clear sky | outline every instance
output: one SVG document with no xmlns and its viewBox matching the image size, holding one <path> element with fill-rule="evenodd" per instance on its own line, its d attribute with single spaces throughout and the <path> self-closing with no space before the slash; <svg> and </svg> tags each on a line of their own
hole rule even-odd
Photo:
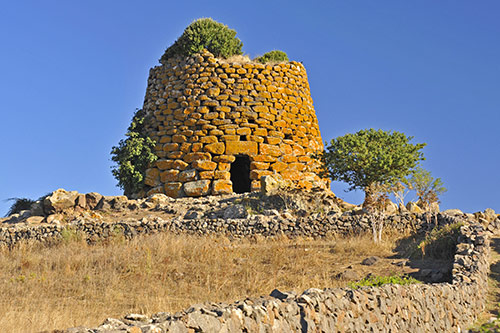
<svg viewBox="0 0 500 333">
<path fill-rule="evenodd" d="M 122 194 L 111 174 L 110 149 L 123 138 L 135 109 L 142 107 L 149 70 L 189 24 L 196 18 L 210 17 L 236 30 L 244 45 L 242 50 L 253 58 L 273 49 L 280 49 L 288 53 L 290 59 L 303 62 L 307 70 L 313 101 L 324 141 L 366 128 L 400 131 L 414 137 L 413 142 L 425 142 L 423 167 L 442 179 L 449 191 L 442 196 L 441 209 L 458 208 L 469 213 L 490 207 L 500 213 L 500 38 L 500 0 L 440 0 L 402 1 L 398 0 L 266 1 L 142 1 L 64 0 L 24 1 L 5 1 L 0 11 L 0 157 L 0 215 L 5 215 L 9 205 L 4 199 L 12 197 L 36 198 L 58 188 L 111 195 Z M 362 192 L 345 192 L 345 184 L 334 183 L 332 189 L 339 197 L 356 204 L 362 203 Z"/>
</svg>

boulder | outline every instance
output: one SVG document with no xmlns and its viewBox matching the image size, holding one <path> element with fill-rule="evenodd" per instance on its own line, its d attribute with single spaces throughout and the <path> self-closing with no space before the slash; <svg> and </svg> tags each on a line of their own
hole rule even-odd
<svg viewBox="0 0 500 333">
<path fill-rule="evenodd" d="M 42 216 L 32 216 L 26 219 L 26 223 L 31 224 L 39 224 L 43 222 L 45 218 Z"/>
<path fill-rule="evenodd" d="M 170 197 L 162 193 L 157 193 L 152 195 L 151 195 L 147 198 L 146 202 L 148 202 L 154 205 L 155 207 L 158 206 L 162 207 L 167 205 L 170 201 L 172 201 L 174 200 Z"/>
<path fill-rule="evenodd" d="M 43 202 L 45 214 L 51 214 L 64 211 L 66 209 L 71 208 L 75 206 L 75 202 L 77 198 L 79 193 L 76 191 L 67 191 L 63 189 L 58 189 L 45 198 Z"/>
<path fill-rule="evenodd" d="M 271 195 L 275 193 L 279 188 L 280 184 L 276 178 L 270 175 L 265 176 L 261 177 L 260 182 L 261 180 L 261 193 L 264 195 Z"/>
<path fill-rule="evenodd" d="M 265 175 L 260 177 L 260 190 L 262 194 L 267 196 L 275 194 L 281 190 L 292 187 L 292 182 L 283 178 L 280 174 L 274 174 L 272 175 Z"/>
<path fill-rule="evenodd" d="M 92 210 L 96 209 L 97 206 L 103 197 L 101 194 L 94 192 L 90 192 L 92 193 L 87 193 L 85 196 L 86 206 L 87 208 Z"/>
<path fill-rule="evenodd" d="M 484 218 L 489 222 L 490 222 L 494 221 L 497 217 L 497 215 L 494 210 L 490 208 L 486 208 L 483 213 L 485 217 Z"/>
<path fill-rule="evenodd" d="M 397 214 L 399 210 L 398 205 L 389 200 L 386 202 L 385 209 L 385 213 L 389 215 L 393 215 Z"/>
<path fill-rule="evenodd" d="M 412 213 L 419 214 L 424 212 L 422 208 L 418 206 L 418 204 L 414 202 L 411 201 L 407 203 L 406 208 L 408 212 Z"/>
</svg>

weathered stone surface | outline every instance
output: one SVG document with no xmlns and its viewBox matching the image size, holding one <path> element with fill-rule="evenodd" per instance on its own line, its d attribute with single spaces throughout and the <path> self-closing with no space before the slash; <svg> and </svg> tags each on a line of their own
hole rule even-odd
<svg viewBox="0 0 500 333">
<path fill-rule="evenodd" d="M 187 169 L 189 170 L 185 170 L 179 173 L 177 178 L 179 182 L 183 182 L 181 183 L 192 181 L 196 179 L 197 172 L 193 169 Z"/>
<path fill-rule="evenodd" d="M 406 208 L 410 213 L 423 213 L 423 209 L 418 206 L 415 202 L 411 202 L 411 201 L 407 203 Z"/>
<path fill-rule="evenodd" d="M 173 198 L 176 198 L 181 196 L 182 183 L 180 182 L 171 182 L 165 184 L 165 194 Z"/>
<path fill-rule="evenodd" d="M 200 180 L 198 181 L 188 182 L 184 184 L 183 188 L 186 195 L 189 196 L 200 196 L 207 195 L 209 192 L 211 180 Z"/>
<path fill-rule="evenodd" d="M 78 196 L 78 191 L 73 191 L 69 192 L 63 189 L 58 189 L 44 199 L 44 211 L 48 214 L 57 213 L 55 212 L 60 212 L 68 208 L 75 206 L 75 202 Z"/>
<path fill-rule="evenodd" d="M 222 142 L 217 142 L 219 143 L 214 143 L 206 145 L 204 148 L 205 151 L 214 154 L 223 154 L 225 151 L 225 144 Z"/>
<path fill-rule="evenodd" d="M 212 190 L 212 195 L 228 194 L 232 193 L 232 183 L 230 180 L 226 179 L 219 179 L 213 181 Z"/>
<path fill-rule="evenodd" d="M 150 169 L 149 168 L 146 172 L 144 183 L 149 186 L 153 187 L 159 184 L 159 178 L 160 172 L 158 169 L 154 168 Z"/>
<path fill-rule="evenodd" d="M 318 179 L 314 182 L 304 176 L 315 169 L 317 162 L 309 155 L 322 150 L 323 146 L 310 94 L 306 71 L 300 63 L 280 63 L 268 68 L 263 64 L 246 63 L 242 66 L 234 62 L 230 63 L 211 57 L 199 62 L 200 55 L 194 55 L 187 59 L 174 59 L 151 70 L 143 109 L 150 117 L 145 125 L 151 136 L 159 143 L 154 150 L 160 159 L 152 169 L 167 170 L 182 170 L 193 168 L 192 162 L 204 160 L 220 163 L 233 163 L 237 155 L 250 155 L 253 169 L 276 172 L 299 171 L 305 174 L 291 173 L 288 177 L 297 187 L 311 189 L 321 182 L 321 187 L 328 187 L 329 181 Z M 178 180 L 183 183 L 191 181 L 175 179 L 172 174 L 161 173 L 160 178 L 154 170 L 148 179 L 147 187 L 140 196 L 162 189 L 159 185 Z M 261 189 L 257 178 L 252 180 L 251 192 Z M 216 174 L 203 173 L 202 180 L 215 180 Z"/>
<path fill-rule="evenodd" d="M 216 169 L 218 164 L 212 161 L 204 160 L 197 160 L 193 162 L 192 165 L 195 169 L 202 171 L 211 171 Z"/>
<path fill-rule="evenodd" d="M 258 145 L 256 142 L 248 141 L 229 141 L 227 142 L 226 143 L 226 149 L 225 154 L 228 155 L 236 155 L 240 154 L 245 155 L 256 155 L 258 152 Z"/>
<path fill-rule="evenodd" d="M 96 192 L 93 192 L 85 194 L 86 202 L 86 204 L 88 208 L 93 210 L 98 205 L 101 200 L 103 196 L 100 194 Z"/>
</svg>

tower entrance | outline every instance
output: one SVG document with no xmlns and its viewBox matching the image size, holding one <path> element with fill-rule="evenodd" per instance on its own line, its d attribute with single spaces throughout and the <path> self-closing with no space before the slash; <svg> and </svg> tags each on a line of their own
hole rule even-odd
<svg viewBox="0 0 500 333">
<path fill-rule="evenodd" d="M 232 184 L 234 193 L 243 193 L 251 191 L 250 166 L 250 158 L 246 155 L 237 155 L 235 161 L 231 164 L 230 171 L 231 177 L 230 177 Z"/>
</svg>

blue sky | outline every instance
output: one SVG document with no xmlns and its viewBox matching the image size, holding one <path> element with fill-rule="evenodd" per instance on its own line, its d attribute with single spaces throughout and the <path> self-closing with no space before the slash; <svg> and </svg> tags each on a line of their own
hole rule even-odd
<svg viewBox="0 0 500 333">
<path fill-rule="evenodd" d="M 157 64 L 164 51 L 195 18 L 210 17 L 235 29 L 243 43 L 243 51 L 253 57 L 274 49 L 282 49 L 294 60 L 303 62 L 307 70 L 314 104 L 324 141 L 366 128 L 400 131 L 414 137 L 413 142 L 425 142 L 423 167 L 442 179 L 449 191 L 442 196 L 442 209 L 459 208 L 467 212 L 475 212 L 490 207 L 500 212 L 500 129 L 500 19 L 500 4 L 497 0 L 389 1 L 222 1 L 44 1 L 7 1 L 0 12 L 0 141 L 0 215 L 6 214 L 9 204 L 2 199 L 13 197 L 35 198 L 58 188 L 111 195 L 122 194 L 111 174 L 110 149 L 123 137 L 135 109 L 142 107 L 149 69 Z M 346 185 L 334 182 L 332 189 L 341 198 L 357 204 L 363 200 L 362 192 L 345 192 Z"/>
</svg>

